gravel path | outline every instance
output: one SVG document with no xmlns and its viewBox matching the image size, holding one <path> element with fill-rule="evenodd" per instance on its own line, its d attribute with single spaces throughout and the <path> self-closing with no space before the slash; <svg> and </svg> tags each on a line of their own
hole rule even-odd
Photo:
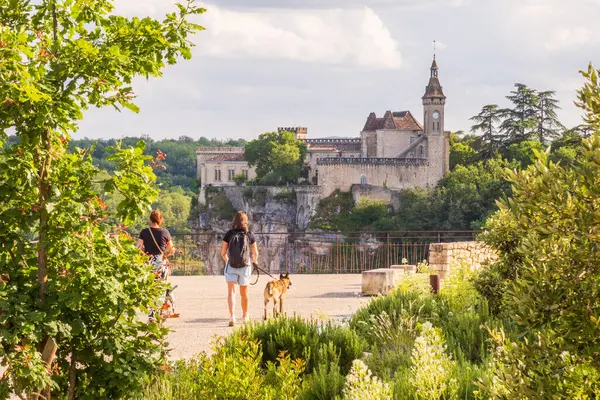
<svg viewBox="0 0 600 400">
<path fill-rule="evenodd" d="M 169 319 L 166 323 L 172 330 L 169 336 L 172 359 L 190 357 L 202 351 L 210 351 L 212 342 L 215 336 L 225 336 L 235 329 L 228 327 L 227 290 L 223 276 L 190 276 L 186 277 L 172 276 L 170 281 L 179 287 L 174 291 L 176 310 L 181 316 L 175 319 Z M 288 315 L 298 314 L 302 316 L 323 319 L 331 318 L 340 320 L 356 311 L 361 305 L 368 302 L 370 298 L 361 296 L 361 274 L 350 275 L 291 275 L 292 285 L 287 294 L 284 310 Z M 261 275 L 258 284 L 249 288 L 250 298 L 249 313 L 252 320 L 261 320 L 263 313 L 263 291 L 266 284 L 271 278 Z M 236 315 L 241 319 L 241 307 L 239 301 L 239 293 L 237 293 Z M 272 310 L 272 302 L 268 308 L 270 317 Z"/>
</svg>

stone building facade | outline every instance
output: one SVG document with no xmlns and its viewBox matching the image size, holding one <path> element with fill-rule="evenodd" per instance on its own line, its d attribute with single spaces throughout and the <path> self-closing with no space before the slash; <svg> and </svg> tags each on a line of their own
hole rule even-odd
<svg viewBox="0 0 600 400">
<path fill-rule="evenodd" d="M 435 186 L 449 169 L 449 134 L 444 130 L 445 110 L 445 97 L 439 79 L 439 69 L 435 57 L 430 70 L 430 79 L 422 98 L 423 110 L 423 126 L 409 111 L 387 112 L 380 118 L 373 112 L 369 114 L 360 135 L 360 157 L 351 158 L 345 157 L 320 157 L 316 159 L 317 184 L 323 187 L 322 196 L 329 196 L 336 188 L 346 192 L 355 184 L 379 186 L 397 190 L 406 188 Z"/>
<path fill-rule="evenodd" d="M 201 182 L 200 187 L 199 202 L 204 205 L 206 197 L 205 194 L 206 187 L 214 186 L 221 187 L 235 185 L 233 177 L 237 175 L 244 175 L 246 179 L 251 180 L 257 177 L 254 169 L 249 167 L 247 162 L 244 158 L 244 149 L 240 147 L 203 147 L 196 150 L 197 164 L 197 179 Z"/>
<path fill-rule="evenodd" d="M 308 149 L 305 164 L 309 171 L 308 183 L 320 187 L 320 196 L 327 197 L 337 189 L 348 192 L 353 185 L 367 185 L 395 190 L 416 187 L 434 187 L 449 169 L 449 135 L 444 129 L 446 97 L 443 92 L 439 79 L 439 69 L 435 57 L 430 69 L 429 82 L 422 97 L 423 111 L 423 124 L 420 123 L 410 111 L 386 111 L 381 118 L 373 112 L 369 114 L 359 138 L 308 138 L 306 127 L 283 127 L 277 129 L 294 132 L 297 138 L 305 143 Z M 255 171 L 244 161 L 242 148 L 202 148 L 197 151 L 199 177 L 202 183 L 201 192 L 206 185 L 225 186 L 235 184 L 229 179 L 232 170 L 245 173 L 251 180 L 255 175 Z"/>
</svg>

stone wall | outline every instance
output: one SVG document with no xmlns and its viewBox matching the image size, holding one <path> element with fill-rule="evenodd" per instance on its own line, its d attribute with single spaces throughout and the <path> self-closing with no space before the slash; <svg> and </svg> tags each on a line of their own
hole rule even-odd
<svg viewBox="0 0 600 400">
<path fill-rule="evenodd" d="M 429 165 L 431 170 L 431 179 L 437 182 L 449 171 L 449 151 L 450 147 L 449 142 L 449 135 L 446 133 L 442 133 L 438 134 L 430 134 L 427 139 L 427 149 Z"/>
<path fill-rule="evenodd" d="M 480 270 L 487 262 L 496 260 L 496 254 L 483 243 L 474 241 L 467 242 L 443 243 L 434 243 L 429 246 L 429 263 L 431 268 L 439 272 L 442 277 L 448 273 L 451 269 L 464 263 L 470 266 L 472 270 Z"/>
<path fill-rule="evenodd" d="M 377 136 L 376 132 L 372 131 L 373 132 L 367 131 L 363 131 L 361 134 L 361 141 L 362 145 L 361 147 L 362 157 L 377 157 Z"/>
<path fill-rule="evenodd" d="M 392 206 L 395 213 L 399 210 L 400 202 L 399 197 L 399 193 L 400 192 L 378 186 L 355 184 L 351 188 L 353 199 L 356 204 L 360 203 L 361 199 L 366 198 L 372 200 L 380 200 Z"/>
<path fill-rule="evenodd" d="M 388 158 L 395 157 L 404 149 L 410 146 L 411 137 L 416 138 L 412 140 L 415 140 L 419 137 L 416 132 L 409 131 L 387 130 L 376 131 L 377 139 L 377 153 L 376 157 Z"/>
<path fill-rule="evenodd" d="M 435 186 L 441 177 L 439 172 L 431 170 L 427 162 L 401 163 L 400 162 L 380 163 L 370 163 L 366 161 L 363 163 L 358 162 L 346 163 L 342 162 L 325 164 L 319 164 L 319 185 L 324 187 L 322 193 L 323 197 L 328 197 L 337 187 L 342 191 L 350 191 L 353 184 L 360 184 L 362 175 L 366 180 L 366 184 L 376 186 L 384 186 L 384 181 L 386 187 L 395 190 L 417 187 Z"/>
<path fill-rule="evenodd" d="M 321 197 L 322 188 L 319 186 L 310 186 L 296 186 L 294 189 L 296 193 L 296 226 L 302 230 L 306 229 L 311 219 L 315 214 L 318 208 Z"/>
</svg>

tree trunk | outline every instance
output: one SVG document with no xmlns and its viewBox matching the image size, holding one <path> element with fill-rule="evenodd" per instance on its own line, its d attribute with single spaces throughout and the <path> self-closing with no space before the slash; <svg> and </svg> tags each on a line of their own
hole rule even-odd
<svg viewBox="0 0 600 400">
<path fill-rule="evenodd" d="M 40 156 L 40 163 L 38 175 L 39 203 L 40 211 L 38 253 L 38 282 L 40 286 L 39 290 L 41 305 L 44 306 L 46 300 L 47 278 L 48 273 L 47 269 L 48 253 L 47 233 L 49 216 L 46 207 L 50 192 L 50 175 L 49 177 L 51 141 L 50 131 L 46 130 L 42 136 L 42 149 L 38 153 Z"/>
<path fill-rule="evenodd" d="M 75 398 L 76 386 L 76 376 L 77 372 L 76 367 L 76 353 L 74 350 L 71 355 L 71 362 L 69 372 L 69 383 L 68 396 L 68 400 L 74 400 Z"/>
</svg>

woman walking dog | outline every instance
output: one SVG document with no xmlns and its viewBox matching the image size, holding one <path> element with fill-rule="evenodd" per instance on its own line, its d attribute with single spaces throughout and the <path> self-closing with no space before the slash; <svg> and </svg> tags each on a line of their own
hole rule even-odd
<svg viewBox="0 0 600 400">
<path fill-rule="evenodd" d="M 253 234 L 248 230 L 248 218 L 246 213 L 242 211 L 238 211 L 233 218 L 232 227 L 224 236 L 222 245 L 221 256 L 225 262 L 224 274 L 228 289 L 228 305 L 230 317 L 229 326 L 234 326 L 236 322 L 235 313 L 235 285 L 238 284 L 240 289 L 241 304 L 244 323 L 248 322 L 248 287 L 252 272 L 252 266 L 258 262 L 258 250 L 256 240 Z"/>
</svg>

